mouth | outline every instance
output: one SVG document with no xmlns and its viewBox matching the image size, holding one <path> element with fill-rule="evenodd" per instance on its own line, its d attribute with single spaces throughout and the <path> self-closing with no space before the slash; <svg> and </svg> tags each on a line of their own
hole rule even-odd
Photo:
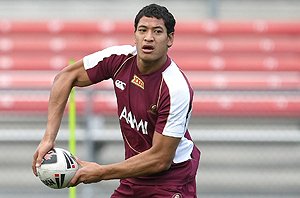
<svg viewBox="0 0 300 198">
<path fill-rule="evenodd" d="M 154 50 L 154 46 L 150 45 L 143 45 L 142 47 L 142 51 L 145 53 L 152 53 Z"/>
</svg>

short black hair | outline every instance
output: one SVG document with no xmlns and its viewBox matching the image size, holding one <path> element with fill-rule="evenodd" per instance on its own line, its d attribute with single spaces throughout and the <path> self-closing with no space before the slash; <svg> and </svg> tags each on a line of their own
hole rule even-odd
<svg viewBox="0 0 300 198">
<path fill-rule="evenodd" d="M 175 27 L 176 21 L 174 17 L 168 10 L 166 7 L 155 4 L 150 4 L 150 5 L 143 7 L 138 13 L 135 18 L 134 24 L 135 30 L 135 31 L 137 30 L 137 26 L 140 20 L 143 16 L 150 17 L 154 17 L 158 19 L 163 19 L 165 25 L 167 30 L 167 34 L 169 34 L 175 31 Z"/>
</svg>

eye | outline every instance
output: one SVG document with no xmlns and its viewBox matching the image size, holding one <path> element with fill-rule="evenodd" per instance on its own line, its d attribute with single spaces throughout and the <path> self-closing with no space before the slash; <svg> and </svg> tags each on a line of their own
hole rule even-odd
<svg viewBox="0 0 300 198">
<path fill-rule="evenodd" d="M 153 33 L 160 34 L 163 32 L 161 29 L 157 29 L 153 31 L 155 32 Z"/>
<path fill-rule="evenodd" d="M 146 32 L 146 29 L 144 28 L 140 28 L 139 27 L 138 32 Z"/>
</svg>

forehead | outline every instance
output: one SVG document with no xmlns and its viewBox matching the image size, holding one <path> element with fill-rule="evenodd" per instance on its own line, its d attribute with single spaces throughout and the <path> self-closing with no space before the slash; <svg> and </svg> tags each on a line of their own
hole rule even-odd
<svg viewBox="0 0 300 198">
<path fill-rule="evenodd" d="M 149 17 L 143 16 L 140 20 L 137 26 L 140 27 L 140 26 L 144 26 L 150 28 L 160 27 L 166 29 L 163 19 L 158 19 L 154 17 Z"/>
</svg>

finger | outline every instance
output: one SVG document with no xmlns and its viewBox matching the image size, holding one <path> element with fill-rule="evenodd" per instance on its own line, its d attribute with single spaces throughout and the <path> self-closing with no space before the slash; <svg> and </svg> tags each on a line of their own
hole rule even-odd
<svg viewBox="0 0 300 198">
<path fill-rule="evenodd" d="M 85 166 L 87 163 L 86 161 L 81 160 L 77 157 L 75 157 L 76 161 L 79 165 L 81 167 Z"/>
<path fill-rule="evenodd" d="M 32 170 L 35 176 L 37 176 L 37 173 L 36 164 L 37 152 L 35 152 L 35 154 L 33 156 L 32 166 Z"/>
<path fill-rule="evenodd" d="M 77 171 L 76 173 L 69 183 L 68 187 L 73 187 L 78 185 L 79 183 L 79 178 L 80 176 L 78 172 L 80 171 Z"/>
<path fill-rule="evenodd" d="M 41 154 L 41 152 L 37 152 L 35 157 L 34 158 L 32 166 L 34 174 L 36 175 L 34 176 L 38 176 L 37 172 L 37 168 L 39 168 L 41 166 L 43 158 L 43 156 L 45 155 Z"/>
<path fill-rule="evenodd" d="M 35 166 L 36 168 L 41 166 L 42 161 L 43 157 L 41 154 L 37 154 L 39 155 L 37 156 Z"/>
<path fill-rule="evenodd" d="M 83 166 L 83 161 L 78 158 L 79 157 L 75 156 L 76 162 L 81 166 Z"/>
</svg>

